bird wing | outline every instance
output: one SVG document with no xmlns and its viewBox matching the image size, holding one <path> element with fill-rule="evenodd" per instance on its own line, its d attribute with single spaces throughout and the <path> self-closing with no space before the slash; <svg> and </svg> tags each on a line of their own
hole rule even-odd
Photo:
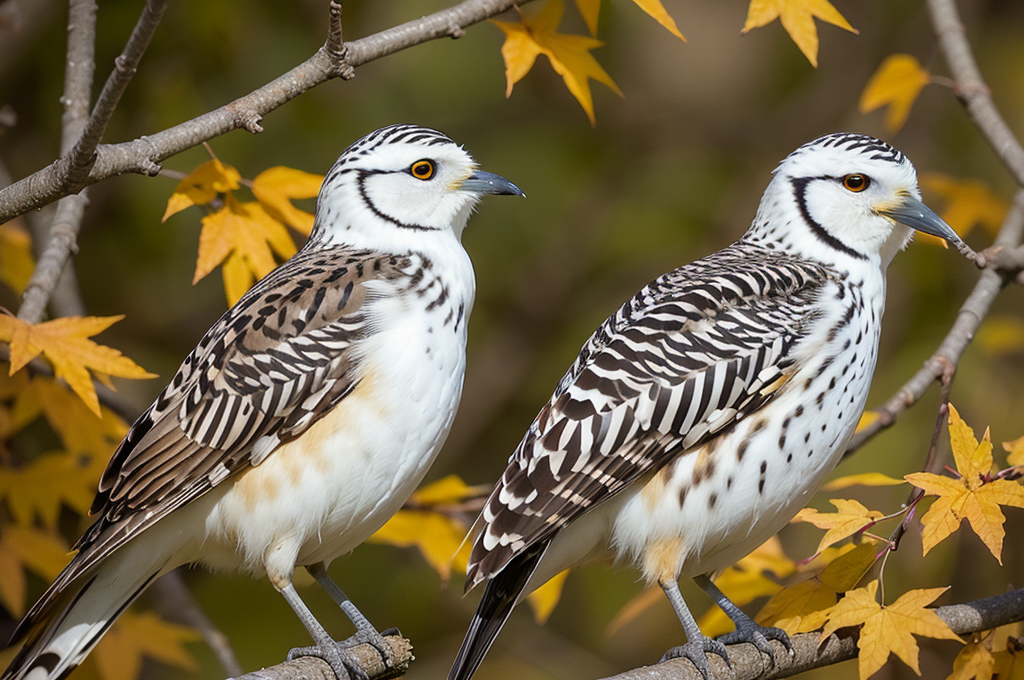
<svg viewBox="0 0 1024 680">
<path fill-rule="evenodd" d="M 91 511 L 99 518 L 78 541 L 76 559 L 54 584 L 56 590 L 161 518 L 247 468 L 260 464 L 278 445 L 300 435 L 350 393 L 359 380 L 360 357 L 354 348 L 367 333 L 367 301 L 379 294 L 374 282 L 395 281 L 408 276 L 410 258 L 337 247 L 305 249 L 259 282 L 209 330 L 153 404 L 134 424 L 103 472 Z"/>
<path fill-rule="evenodd" d="M 656 279 L 622 307 L 592 335 L 552 396 L 528 429 L 482 511 L 467 574 L 467 589 L 502 570 L 509 561 L 646 473 L 655 471 L 681 452 L 686 452 L 766 404 L 793 371 L 794 347 L 816 315 L 810 310 L 823 285 L 835 275 L 823 266 L 774 253 L 742 242 Z"/>
</svg>

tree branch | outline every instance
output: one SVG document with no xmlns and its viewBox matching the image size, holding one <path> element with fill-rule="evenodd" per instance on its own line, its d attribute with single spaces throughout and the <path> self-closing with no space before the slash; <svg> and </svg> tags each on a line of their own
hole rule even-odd
<svg viewBox="0 0 1024 680">
<path fill-rule="evenodd" d="M 1014 177 L 1019 186 L 1024 187 L 1024 150 L 994 105 L 989 88 L 983 80 L 974 58 L 955 4 L 955 0 L 927 0 L 933 23 L 942 51 L 956 83 L 955 91 L 976 126 Z"/>
<path fill-rule="evenodd" d="M 371 646 L 365 643 L 349 649 L 371 680 L 382 680 L 401 676 L 407 671 L 413 658 L 411 642 L 395 634 L 384 638 L 396 660 L 396 666 L 390 670 L 385 667 L 381 655 Z M 336 680 L 335 674 L 329 665 L 321 659 L 312 657 L 303 657 L 241 676 L 232 680 Z"/>
<path fill-rule="evenodd" d="M 458 5 L 361 39 L 344 43 L 341 60 L 327 46 L 334 45 L 333 38 L 305 62 L 268 84 L 220 108 L 166 130 L 125 143 L 99 145 L 87 173 L 80 177 L 67 173 L 65 157 L 0 191 L 0 223 L 69 195 L 104 179 L 127 173 L 154 174 L 159 171 L 159 163 L 169 157 L 237 128 L 260 132 L 259 120 L 265 115 L 304 92 L 335 77 L 346 77 L 350 69 L 401 50 L 439 37 L 460 35 L 463 29 L 530 0 L 465 0 Z M 336 38 L 340 44 L 340 27 Z"/>
<path fill-rule="evenodd" d="M 857 656 L 858 633 L 843 629 L 819 644 L 819 633 L 802 634 L 791 637 L 794 653 L 790 658 L 780 642 L 771 643 L 776 665 L 773 671 L 763 674 L 762 657 L 752 645 L 742 643 L 726 647 L 734 666 L 731 671 L 718 656 L 708 655 L 713 678 L 736 680 L 772 679 L 790 677 L 818 667 L 831 665 Z M 941 607 L 934 611 L 958 635 L 965 636 L 1024 619 L 1024 588 L 997 596 L 963 604 Z M 638 668 L 615 676 L 607 680 L 701 680 L 702 676 L 688 660 L 677 659 L 660 664 Z"/>
</svg>

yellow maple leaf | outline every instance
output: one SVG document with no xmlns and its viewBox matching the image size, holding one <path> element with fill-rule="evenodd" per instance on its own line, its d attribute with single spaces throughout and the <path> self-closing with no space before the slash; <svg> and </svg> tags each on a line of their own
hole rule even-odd
<svg viewBox="0 0 1024 680">
<path fill-rule="evenodd" d="M 1024 436 L 1010 442 L 1004 442 L 1002 444 L 1004 451 L 1008 452 L 1007 460 L 1010 465 L 1015 466 L 1019 466 L 1024 465 Z"/>
<path fill-rule="evenodd" d="M 32 251 L 32 243 L 30 235 L 20 219 L 0 225 L 0 280 L 19 295 L 23 292 L 35 267 L 35 260 Z"/>
<path fill-rule="evenodd" d="M 591 54 L 589 50 L 602 46 L 604 42 L 585 36 L 562 34 L 556 32 L 564 11 L 564 0 L 548 0 L 537 16 L 530 17 L 523 15 L 519 23 L 493 21 L 505 34 L 506 38 L 501 50 L 506 67 L 507 96 L 511 95 L 514 84 L 523 78 L 531 69 L 538 55 L 545 54 L 556 72 L 561 75 L 568 89 L 585 111 L 592 125 L 596 125 L 589 79 L 593 79 L 603 83 L 621 97 L 619 88 Z"/>
<path fill-rule="evenodd" d="M 15 522 L 25 528 L 32 527 L 37 516 L 46 528 L 56 530 L 61 506 L 66 505 L 80 515 L 86 515 L 91 505 L 95 491 L 95 477 L 89 467 L 89 458 L 61 452 L 42 454 L 25 466 L 18 468 L 0 468 L 0 498 L 5 500 Z"/>
<path fill-rule="evenodd" d="M 990 649 L 981 641 L 972 641 L 965 645 L 960 651 L 954 661 L 952 673 L 945 680 L 970 680 L 977 677 L 983 680 L 990 680 L 993 674 L 995 660 Z"/>
<path fill-rule="evenodd" d="M 956 178 L 941 173 L 929 172 L 921 175 L 920 182 L 922 187 L 940 197 L 944 203 L 938 214 L 961 236 L 965 236 L 976 226 L 981 226 L 993 236 L 998 233 L 1009 209 L 1009 203 L 996 194 L 982 181 L 970 178 Z M 936 242 L 947 243 L 936 237 L 930 237 Z"/>
<path fill-rule="evenodd" d="M 989 315 L 984 321 L 981 327 L 977 332 L 975 338 L 977 344 L 991 354 L 1008 354 L 1024 350 L 1024 319 L 1006 315 Z"/>
<path fill-rule="evenodd" d="M 838 555 L 831 560 L 819 575 L 784 589 L 770 599 L 755 618 L 762 625 L 775 625 L 785 630 L 791 635 L 814 630 L 821 627 L 826 621 L 825 613 L 838 601 L 838 594 L 854 587 L 873 565 L 877 556 L 877 546 L 871 542 L 856 546 L 848 545 L 834 552 Z"/>
<path fill-rule="evenodd" d="M 570 570 L 564 570 L 552 578 L 526 597 L 533 612 L 535 620 L 538 624 L 544 624 L 550 617 L 561 596 L 566 578 Z"/>
<path fill-rule="evenodd" d="M 894 54 L 885 59 L 869 80 L 861 96 L 858 106 L 860 113 L 867 113 L 883 106 L 889 105 L 884 120 L 886 128 L 893 133 L 902 128 L 908 117 L 913 104 L 922 90 L 930 81 L 930 74 L 921 64 L 917 58 L 907 54 Z"/>
<path fill-rule="evenodd" d="M 136 614 L 129 611 L 124 613 L 100 641 L 93 653 L 101 677 L 107 680 L 133 680 L 140 675 L 143 658 L 147 657 L 194 673 L 199 669 L 198 664 L 185 647 L 185 643 L 201 641 L 202 637 L 199 632 L 189 627 L 165 621 L 152 612 Z"/>
<path fill-rule="evenodd" d="M 454 505 L 486 492 L 489 488 L 468 486 L 456 475 L 450 475 L 419 490 L 410 497 L 405 509 L 400 510 L 380 529 L 367 540 L 371 542 L 406 547 L 416 546 L 430 565 L 445 580 L 450 579 L 452 566 L 465 573 L 468 557 L 468 542 L 463 541 L 467 528 L 447 514 L 436 511 L 445 506 Z"/>
<path fill-rule="evenodd" d="M 314 223 L 314 215 L 296 208 L 291 203 L 291 199 L 305 199 L 317 196 L 325 176 L 305 172 L 284 166 L 277 166 L 261 172 L 253 181 L 252 192 L 267 213 L 277 220 L 308 236 Z"/>
<path fill-rule="evenodd" d="M 992 632 L 991 648 L 994 653 L 994 673 L 998 674 L 999 680 L 1024 680 L 1024 641 L 1021 637 L 1022 629 L 1022 623 L 1018 622 L 999 627 Z"/>
<path fill-rule="evenodd" d="M 226 194 L 224 207 L 204 217 L 193 284 L 199 281 L 223 262 L 225 290 L 229 304 L 233 305 L 251 286 L 256 278 L 262 278 L 277 266 L 274 253 L 286 260 L 296 252 L 296 247 L 283 224 L 270 216 L 258 202 L 239 203 L 231 194 Z"/>
<path fill-rule="evenodd" d="M 812 508 L 805 508 L 798 513 L 793 521 L 813 523 L 816 527 L 828 530 L 818 545 L 816 553 L 819 553 L 827 547 L 862 530 L 874 521 L 883 517 L 881 512 L 868 509 L 856 500 L 836 499 L 829 499 L 838 511 L 834 513 L 822 513 Z"/>
<path fill-rule="evenodd" d="M 67 563 L 70 556 L 66 546 L 58 536 L 33 528 L 14 525 L 5 525 L 0 533 L 0 604 L 16 618 L 20 618 L 25 612 L 26 579 L 23 571 L 28 570 L 49 581 L 55 578 Z"/>
<path fill-rule="evenodd" d="M 635 4 L 673 34 L 685 42 L 685 38 L 680 32 L 674 21 L 665 9 L 661 0 L 634 0 Z M 601 0 L 575 0 L 578 9 L 586 24 L 591 35 L 596 37 Z"/>
<path fill-rule="evenodd" d="M 819 42 L 814 17 L 854 33 L 858 33 L 836 9 L 826 0 L 751 0 L 746 21 L 741 32 L 746 33 L 755 28 L 762 27 L 779 18 L 783 27 L 811 64 L 816 68 Z"/>
<path fill-rule="evenodd" d="M 845 476 L 831 481 L 824 485 L 821 489 L 830 491 L 839 490 L 858 485 L 863 486 L 883 486 L 900 485 L 906 483 L 906 480 L 894 478 L 879 472 L 870 472 Z"/>
<path fill-rule="evenodd" d="M 180 181 L 170 199 L 161 221 L 165 222 L 172 215 L 194 205 L 204 205 L 212 201 L 218 196 L 239 188 L 240 173 L 232 166 L 223 164 L 219 159 L 215 158 L 202 164 Z"/>
<path fill-rule="evenodd" d="M 939 496 L 921 519 L 923 548 L 925 556 L 936 545 L 958 529 L 964 519 L 968 520 L 972 528 L 1000 563 L 1004 531 L 1005 517 L 998 506 L 1005 505 L 1024 508 L 1024 488 L 1016 482 L 1005 479 L 988 479 L 993 465 L 991 436 L 987 429 L 981 442 L 977 441 L 971 428 L 964 422 L 951 403 L 949 415 L 950 439 L 959 479 L 955 479 L 930 473 L 913 473 L 905 477 L 909 482 L 929 495 Z"/>
<path fill-rule="evenodd" d="M 961 640 L 934 611 L 924 608 L 946 591 L 949 587 L 913 590 L 904 594 L 891 605 L 883 607 L 875 600 L 879 581 L 873 580 L 865 588 L 849 591 L 828 613 L 828 620 L 821 635 L 822 641 L 840 628 L 863 624 L 858 641 L 860 679 L 864 680 L 872 675 L 884 665 L 890 654 L 894 653 L 919 675 L 919 649 L 913 635 L 942 639 Z"/>
<path fill-rule="evenodd" d="M 99 419 L 94 415 L 82 401 L 78 399 L 61 384 L 52 379 L 34 375 L 29 388 L 34 394 L 39 407 L 47 421 L 59 437 L 64 448 L 71 453 L 88 455 L 88 465 L 83 474 L 87 475 L 89 486 L 94 488 L 109 458 L 128 430 L 128 424 L 107 407 L 101 406 Z"/>
<path fill-rule="evenodd" d="M 90 369 L 99 378 L 110 375 L 135 379 L 158 377 L 146 371 L 115 349 L 97 344 L 87 338 L 101 332 L 123 318 L 123 315 L 107 317 L 64 317 L 31 326 L 11 316 L 0 315 L 0 341 L 11 343 L 11 374 L 19 370 L 41 353 L 53 365 L 55 376 L 64 380 L 97 416 L 101 415 L 99 403 L 90 374 Z"/>
</svg>

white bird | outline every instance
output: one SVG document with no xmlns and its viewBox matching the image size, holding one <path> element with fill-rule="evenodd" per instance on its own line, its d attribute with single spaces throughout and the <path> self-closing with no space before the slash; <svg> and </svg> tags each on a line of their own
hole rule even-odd
<svg viewBox="0 0 1024 680">
<path fill-rule="evenodd" d="M 915 169 L 903 154 L 882 141 L 860 134 L 829 134 L 800 147 L 778 166 L 747 234 L 727 248 L 655 279 L 611 316 L 592 335 L 522 439 L 478 519 L 466 587 L 487 584 L 448 680 L 469 680 L 517 603 L 562 570 L 597 559 L 610 558 L 639 567 L 648 583 L 660 583 L 680 618 L 688 643 L 667 652 L 666 657 L 686 656 L 708 677 L 707 651 L 726 657 L 723 642 L 749 641 L 771 657 L 770 637 L 790 646 L 784 631 L 758 627 L 703 576 L 725 569 L 771 537 L 803 507 L 840 459 L 863 411 L 876 361 L 888 265 L 916 229 L 966 247 L 948 225 L 920 202 Z M 734 632 L 717 641 L 704 637 L 682 598 L 676 581 L 693 576 L 737 624 Z"/>
<path fill-rule="evenodd" d="M 62 678 L 79 664 L 124 609 L 155 579 L 182 564 L 197 563 L 267 575 L 311 633 L 316 646 L 292 652 L 325 658 L 340 678 L 365 675 L 346 650 L 357 642 L 370 642 L 391 662 L 381 636 L 325 574 L 329 561 L 354 549 L 388 520 L 421 481 L 447 436 L 460 399 L 465 366 L 466 329 L 475 294 L 474 269 L 459 239 L 475 204 L 483 194 L 523 194 L 511 182 L 478 170 L 471 156 L 439 131 L 411 125 L 394 125 L 373 132 L 350 146 L 327 174 L 319 194 L 312 235 L 296 255 L 257 284 L 209 330 L 153 404 L 133 425 L 104 472 L 91 512 L 99 517 L 76 544 L 77 554 L 22 621 L 13 638 L 25 643 L 2 680 Z M 357 635 L 335 643 L 306 607 L 291 584 L 296 565 L 305 566 L 356 624 Z"/>
</svg>

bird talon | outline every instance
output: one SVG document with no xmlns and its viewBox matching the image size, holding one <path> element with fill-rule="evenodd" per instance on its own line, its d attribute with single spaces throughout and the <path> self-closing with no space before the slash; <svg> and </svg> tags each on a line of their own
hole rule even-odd
<svg viewBox="0 0 1024 680">
<path fill-rule="evenodd" d="M 337 680 L 369 680 L 368 674 L 349 651 L 350 647 L 346 645 L 347 640 L 326 645 L 317 645 L 290 649 L 286 657 L 290 661 L 303 657 L 313 657 L 321 659 L 329 665 L 333 670 Z"/>
<path fill-rule="evenodd" d="M 717 640 L 702 636 L 703 639 L 692 640 L 683 645 L 672 648 L 665 652 L 659 663 L 678 658 L 686 658 L 691 661 L 697 669 L 706 680 L 711 680 L 710 669 L 707 659 L 707 654 L 715 654 L 722 658 L 729 667 L 733 670 L 733 665 L 723 644 Z"/>
</svg>

